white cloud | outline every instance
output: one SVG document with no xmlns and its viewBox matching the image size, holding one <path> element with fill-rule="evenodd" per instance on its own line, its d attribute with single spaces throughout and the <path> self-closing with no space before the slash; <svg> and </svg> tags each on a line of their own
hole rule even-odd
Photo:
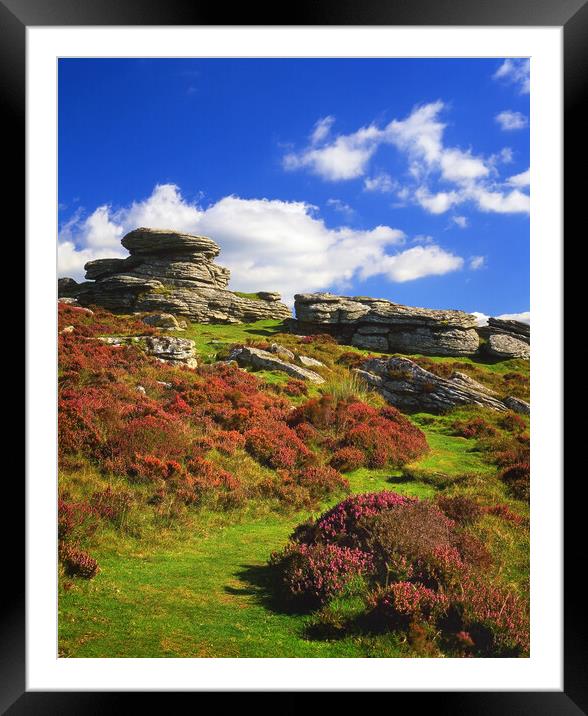
<svg viewBox="0 0 588 716">
<path fill-rule="evenodd" d="M 519 111 L 505 110 L 495 115 L 495 120 L 500 126 L 503 131 L 512 131 L 526 128 L 528 125 L 528 118 Z"/>
<path fill-rule="evenodd" d="M 493 79 L 504 81 L 517 86 L 521 94 L 528 94 L 530 90 L 530 60 L 523 58 L 518 58 L 514 59 L 507 59 L 501 64 L 493 75 Z"/>
<path fill-rule="evenodd" d="M 530 185 L 530 169 L 526 169 L 528 170 L 512 176 L 507 179 L 507 184 L 516 187 L 525 187 Z"/>
<path fill-rule="evenodd" d="M 467 217 L 463 216 L 454 216 L 452 217 L 451 218 L 452 222 L 460 228 L 465 229 L 468 225 L 468 221 Z"/>
<path fill-rule="evenodd" d="M 499 153 L 486 158 L 474 154 L 472 150 L 445 146 L 443 140 L 445 125 L 438 116 L 445 108 L 443 101 L 438 101 L 418 106 L 404 119 L 394 119 L 381 129 L 373 123 L 349 134 L 337 136 L 317 147 L 313 139 L 318 131 L 322 139 L 326 137 L 323 127 L 324 119 L 317 122 L 309 146 L 299 152 L 291 151 L 283 157 L 283 167 L 289 171 L 306 169 L 327 181 L 342 181 L 364 177 L 364 190 L 375 192 L 396 192 L 402 201 L 411 200 L 430 213 L 440 214 L 463 202 L 473 202 L 483 211 L 495 211 L 501 213 L 528 212 L 528 203 L 517 194 L 504 193 L 497 179 L 497 162 L 507 163 L 512 160 L 512 150 L 505 148 Z M 399 189 L 397 182 L 384 172 L 372 177 L 367 176 L 370 161 L 381 145 L 393 145 L 406 156 L 408 173 L 412 178 L 411 186 Z M 334 118 L 329 117 L 328 130 Z"/>
<path fill-rule="evenodd" d="M 477 320 L 477 325 L 481 327 L 487 325 L 488 320 L 489 316 L 483 313 L 475 311 L 472 311 L 471 314 L 475 316 Z"/>
<path fill-rule="evenodd" d="M 530 205 L 530 200 L 528 195 L 516 189 L 513 190 L 506 194 L 499 191 L 488 190 L 478 187 L 471 190 L 472 195 L 476 198 L 479 207 L 482 211 L 498 213 L 529 213 Z"/>
<path fill-rule="evenodd" d="M 390 193 L 394 191 L 397 186 L 397 182 L 388 174 L 383 172 L 373 177 L 367 177 L 364 181 L 364 190 L 369 192 Z"/>
<path fill-rule="evenodd" d="M 514 320 L 529 324 L 530 326 L 530 311 L 525 311 L 527 312 L 502 314 L 496 317 L 505 320 Z"/>
<path fill-rule="evenodd" d="M 469 260 L 469 268 L 472 270 L 477 270 L 485 266 L 486 256 L 472 256 Z"/>
<path fill-rule="evenodd" d="M 362 176 L 365 172 L 369 161 L 377 149 L 380 131 L 374 126 L 360 128 L 356 133 L 348 135 L 340 135 L 331 144 L 318 148 L 312 146 L 298 154 L 292 152 L 285 155 L 283 159 L 283 165 L 286 170 L 293 170 L 305 168 L 327 180 L 334 181 L 348 180 Z"/>
<path fill-rule="evenodd" d="M 413 247 L 393 256 L 382 256 L 380 264 L 371 268 L 367 267 L 360 273 L 364 277 L 382 273 L 395 282 L 401 283 L 432 275 L 442 275 L 463 268 L 463 259 L 435 245 Z"/>
<path fill-rule="evenodd" d="M 333 198 L 329 198 L 326 203 L 331 208 L 345 216 L 347 219 L 351 219 L 356 213 L 354 209 L 348 204 L 339 199 Z"/>
<path fill-rule="evenodd" d="M 495 317 L 504 320 L 516 320 L 530 325 L 530 313 L 528 310 L 527 312 L 506 314 L 502 314 Z M 480 312 L 472 311 L 471 313 L 477 318 L 478 326 L 487 326 L 489 316 L 486 314 Z"/>
<path fill-rule="evenodd" d="M 468 153 L 455 149 L 449 149 L 443 151 L 440 162 L 442 170 L 442 175 L 446 180 L 457 182 L 477 179 L 488 175 L 489 170 L 481 159 L 473 157 Z"/>
<path fill-rule="evenodd" d="M 455 191 L 447 192 L 439 192 L 436 194 L 431 194 L 425 187 L 420 187 L 415 191 L 415 196 L 418 203 L 429 212 L 433 214 L 439 214 L 444 213 L 450 209 L 454 205 L 459 203 L 463 200 L 459 193 Z"/>
<path fill-rule="evenodd" d="M 63 227 L 59 243 L 59 274 L 82 278 L 82 265 L 89 260 L 124 254 L 112 246 L 113 231 L 118 237 L 137 227 L 170 228 L 210 236 L 220 245 L 222 252 L 219 262 L 231 269 L 231 287 L 237 291 L 278 290 L 289 301 L 295 292 L 311 291 L 344 285 L 354 278 L 382 275 L 393 281 L 402 282 L 430 275 L 439 275 L 461 268 L 464 260 L 433 244 L 401 251 L 406 236 L 398 229 L 380 225 L 368 230 L 356 230 L 348 227 L 328 228 L 318 215 L 316 207 L 306 203 L 264 199 L 245 199 L 228 195 L 205 209 L 185 200 L 176 185 L 157 185 L 149 198 L 115 210 L 101 206 L 85 220 L 78 214 Z M 100 231 L 89 232 L 87 226 L 102 227 L 105 244 L 100 246 Z M 92 246 L 85 244 L 91 234 Z"/>
<path fill-rule="evenodd" d="M 314 129 L 311 135 L 311 144 L 318 144 L 325 140 L 330 133 L 331 128 L 336 119 L 332 116 L 326 116 L 315 123 Z"/>
</svg>

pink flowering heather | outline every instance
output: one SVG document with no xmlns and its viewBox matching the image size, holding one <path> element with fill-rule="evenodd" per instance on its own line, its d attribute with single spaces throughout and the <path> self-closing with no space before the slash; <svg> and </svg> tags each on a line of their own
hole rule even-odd
<svg viewBox="0 0 588 716">
<path fill-rule="evenodd" d="M 383 511 L 407 504 L 415 499 L 409 498 L 391 491 L 383 491 L 376 493 L 370 493 L 351 496 L 325 513 L 317 521 L 314 529 L 316 542 L 330 542 L 344 543 L 351 540 L 354 532 L 360 519 L 377 515 Z"/>
<path fill-rule="evenodd" d="M 513 591 L 497 585 L 486 584 L 466 573 L 461 583 L 451 596 L 453 605 L 461 612 L 464 626 L 472 634 L 478 648 L 484 640 L 484 630 L 491 634 L 491 644 L 486 647 L 493 655 L 526 655 L 529 650 L 529 617 L 527 607 L 522 599 Z"/>
<path fill-rule="evenodd" d="M 274 553 L 269 562 L 280 570 L 282 583 L 287 595 L 312 604 L 321 604 L 342 591 L 353 579 L 369 573 L 372 568 L 371 556 L 361 550 L 333 545 L 309 545 L 292 543 L 281 553 Z"/>
<path fill-rule="evenodd" d="M 433 621 L 446 612 L 450 601 L 443 592 L 435 591 L 420 584 L 406 581 L 400 581 L 392 584 L 377 598 L 377 608 L 383 616 L 396 625 L 406 625 L 413 621 Z"/>
</svg>

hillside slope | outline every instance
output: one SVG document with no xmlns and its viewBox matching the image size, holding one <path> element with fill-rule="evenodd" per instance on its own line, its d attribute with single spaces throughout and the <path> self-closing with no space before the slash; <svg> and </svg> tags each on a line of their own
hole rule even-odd
<svg viewBox="0 0 588 716">
<path fill-rule="evenodd" d="M 144 352 L 140 344 L 109 345 L 97 339 L 110 336 L 162 335 L 135 317 L 113 315 L 103 310 L 60 305 L 60 525 L 59 653 L 63 656 L 373 656 L 466 655 L 482 646 L 481 636 L 473 647 L 449 637 L 440 639 L 391 620 L 377 627 L 362 618 L 374 605 L 378 586 L 372 575 L 310 607 L 284 598 L 279 569 L 267 560 L 286 545 L 294 528 L 353 494 L 390 492 L 413 497 L 450 519 L 461 543 L 487 545 L 481 582 L 512 594 L 524 607 L 528 594 L 528 418 L 465 407 L 445 415 L 402 415 L 356 379 L 352 371 L 369 355 L 365 350 L 340 345 L 327 336 L 300 337 L 285 332 L 278 320 L 231 326 L 191 324 L 180 335 L 195 342 L 200 367 L 196 369 L 161 362 Z M 266 351 L 273 343 L 323 364 L 315 368 L 326 381 L 317 387 L 273 371 L 248 372 L 223 362 L 233 346 L 247 343 Z M 528 397 L 528 361 L 478 362 L 468 358 L 412 358 L 439 371 L 458 363 L 461 370 L 493 390 Z M 499 640 L 486 638 L 484 655 L 499 654 Z M 500 632 L 489 614 L 483 627 L 491 634 Z"/>
</svg>

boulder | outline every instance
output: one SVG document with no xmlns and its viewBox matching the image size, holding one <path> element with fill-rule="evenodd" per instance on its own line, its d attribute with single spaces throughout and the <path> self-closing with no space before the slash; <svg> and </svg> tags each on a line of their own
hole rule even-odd
<svg viewBox="0 0 588 716">
<path fill-rule="evenodd" d="M 249 366 L 255 369 L 258 369 L 283 372 L 296 378 L 309 381 L 317 384 L 321 384 L 325 382 L 324 378 L 315 372 L 310 370 L 285 361 L 270 352 L 248 346 L 233 349 L 228 358 L 228 361 L 236 361 L 240 365 Z"/>
<path fill-rule="evenodd" d="M 144 344 L 147 353 L 165 362 L 174 363 L 183 363 L 193 368 L 197 367 L 197 362 L 195 358 L 195 342 L 189 339 L 170 336 L 149 336 L 144 338 Z"/>
<path fill-rule="evenodd" d="M 518 413 L 529 415 L 530 413 L 530 405 L 525 401 L 521 399 L 517 398 L 513 396 L 508 396 L 504 401 L 505 405 L 510 409 Z"/>
<path fill-rule="evenodd" d="M 127 258 L 98 259 L 85 265 L 87 282 L 79 283 L 70 278 L 59 279 L 59 296 L 75 297 L 82 305 L 98 305 L 113 311 L 130 312 L 163 312 L 185 317 L 200 323 L 239 323 L 270 319 L 286 320 L 292 316 L 287 306 L 280 302 L 280 294 L 273 292 L 260 292 L 255 299 L 239 296 L 227 289 L 230 273 L 228 269 L 213 263 L 220 250 L 217 244 L 210 238 L 170 230 L 139 228 L 127 234 L 120 243 L 131 253 Z"/>
<path fill-rule="evenodd" d="M 269 352 L 277 355 L 283 359 L 289 361 L 295 360 L 295 354 L 290 350 L 284 346 L 276 343 L 272 343 L 269 348 Z"/>
<path fill-rule="evenodd" d="M 221 252 L 218 246 L 211 238 L 165 229 L 157 229 L 141 227 L 134 230 L 125 235 L 121 241 L 122 246 L 128 250 L 131 255 L 147 255 L 159 253 L 175 253 L 200 254 L 210 259 L 215 257 Z"/>
<path fill-rule="evenodd" d="M 308 356 L 303 355 L 299 355 L 297 358 L 298 362 L 305 367 L 311 368 L 314 367 L 325 367 L 324 363 L 318 360 Z"/>
<path fill-rule="evenodd" d="M 78 292 L 81 285 L 76 281 L 72 278 L 68 277 L 58 278 L 58 294 L 59 298 L 75 298 Z"/>
<path fill-rule="evenodd" d="M 519 358 L 526 359 L 530 359 L 530 349 L 529 344 L 509 334 L 503 333 L 492 333 L 489 337 L 484 347 L 486 353 L 493 357 L 505 359 Z"/>
<path fill-rule="evenodd" d="M 488 320 L 488 328 L 493 333 L 505 333 L 524 341 L 529 344 L 530 340 L 530 325 L 519 321 L 513 320 L 501 319 L 490 317 Z"/>
<path fill-rule="evenodd" d="M 295 295 L 296 328 L 303 332 L 318 331 L 331 333 L 344 342 L 372 351 L 387 352 L 416 353 L 431 355 L 461 356 L 474 354 L 479 349 L 479 337 L 476 330 L 477 322 L 475 316 L 457 310 L 437 310 L 407 306 L 382 299 L 338 296 L 326 293 Z"/>
<path fill-rule="evenodd" d="M 477 405 L 499 411 L 506 411 L 507 407 L 497 394 L 471 378 L 465 374 L 456 371 L 448 378 L 440 377 L 421 367 L 410 359 L 399 357 L 369 359 L 355 372 L 369 385 L 378 391 L 389 403 L 402 410 L 413 412 L 443 413 L 458 405 Z"/>
<path fill-rule="evenodd" d="M 143 350 L 149 355 L 163 362 L 175 364 L 182 364 L 195 369 L 197 365 L 194 340 L 165 335 L 161 336 L 109 336 L 93 338 L 87 340 L 98 340 L 109 345 L 117 346 L 124 345 L 135 345 Z"/>
<path fill-rule="evenodd" d="M 143 317 L 141 321 L 147 325 L 159 328 L 165 329 L 180 330 L 180 325 L 174 314 L 164 313 L 155 313 Z"/>
</svg>

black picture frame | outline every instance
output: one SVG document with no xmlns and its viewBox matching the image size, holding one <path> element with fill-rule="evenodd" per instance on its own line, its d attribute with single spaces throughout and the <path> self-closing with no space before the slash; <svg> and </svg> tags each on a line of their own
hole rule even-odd
<svg viewBox="0 0 588 716">
<path fill-rule="evenodd" d="M 562 26 L 564 35 L 564 155 L 566 188 L 564 214 L 567 227 L 577 223 L 586 200 L 579 193 L 585 193 L 584 183 L 571 180 L 584 169 L 586 113 L 582 106 L 588 74 L 588 0 L 399 0 L 302 0 L 290 7 L 245 4 L 232 6 L 229 13 L 221 4 L 162 0 L 0 0 L 0 93 L 4 104 L 3 122 L 8 174 L 12 177 L 6 203 L 14 209 L 25 208 L 24 191 L 25 64 L 26 54 L 25 31 L 28 26 L 141 25 L 325 25 Z M 560 692 L 444 692 L 394 693 L 393 699 L 418 698 L 417 708 L 431 708 L 437 713 L 543 715 L 588 713 L 588 671 L 586 661 L 586 623 L 583 590 L 571 580 L 578 575 L 579 556 L 572 547 L 582 543 L 576 521 L 569 518 L 575 498 L 568 493 L 565 503 L 565 567 L 564 690 Z M 15 564 L 3 574 L 10 574 L 10 589 L 4 589 L 5 605 L 1 613 L 2 633 L 0 652 L 0 706 L 4 714 L 103 713 L 137 708 L 138 693 L 30 692 L 25 687 L 25 605 L 23 552 L 13 551 Z M 300 711 L 302 694 L 295 694 L 279 703 L 281 711 Z M 156 709 L 161 697 L 169 699 L 170 694 L 148 694 L 151 708 Z M 247 707 L 256 694 L 240 694 L 240 708 Z M 22 498 L 22 488 L 14 481 L 14 504 Z M 5 544 L 15 544 L 13 530 Z"/>
</svg>

